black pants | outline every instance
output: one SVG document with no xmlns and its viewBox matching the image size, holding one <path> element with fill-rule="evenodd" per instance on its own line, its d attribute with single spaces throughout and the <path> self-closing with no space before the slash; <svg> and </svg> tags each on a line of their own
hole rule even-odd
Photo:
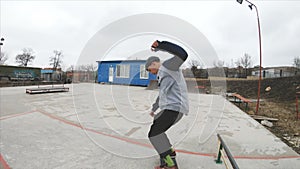
<svg viewBox="0 0 300 169">
<path fill-rule="evenodd" d="M 156 115 L 155 115 L 153 123 L 148 134 L 148 137 L 151 143 L 154 147 L 160 156 L 162 158 L 163 158 L 168 155 L 171 154 L 171 148 L 172 146 L 166 134 L 165 133 L 170 127 L 176 123 L 182 118 L 183 114 L 176 111 L 168 110 L 162 110 L 161 112 Z"/>
</svg>

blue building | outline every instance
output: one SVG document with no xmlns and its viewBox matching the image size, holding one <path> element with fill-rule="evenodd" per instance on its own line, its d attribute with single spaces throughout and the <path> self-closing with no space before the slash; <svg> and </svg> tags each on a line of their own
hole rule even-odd
<svg viewBox="0 0 300 169">
<path fill-rule="evenodd" d="M 150 80 L 155 80 L 156 76 L 150 73 L 145 70 L 145 66 L 146 60 L 119 60 L 117 61 L 98 61 L 98 83 L 104 83 L 121 84 L 130 85 L 147 86 L 150 82 Z"/>
</svg>

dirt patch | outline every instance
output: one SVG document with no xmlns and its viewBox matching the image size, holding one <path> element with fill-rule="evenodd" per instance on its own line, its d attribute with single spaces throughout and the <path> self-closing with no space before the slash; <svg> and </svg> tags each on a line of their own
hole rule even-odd
<svg viewBox="0 0 300 169">
<path fill-rule="evenodd" d="M 278 121 L 273 123 L 273 127 L 265 127 L 270 131 L 298 153 L 300 155 L 300 119 L 297 119 L 296 106 L 296 92 L 300 92 L 300 76 L 295 76 L 293 77 L 287 77 L 277 78 L 263 79 L 261 83 L 261 100 L 259 110 L 257 115 L 259 115 L 278 119 Z M 258 79 L 236 79 L 214 78 L 211 79 L 198 79 L 194 80 L 190 79 L 187 80 L 187 84 L 189 89 L 198 90 L 193 86 L 197 85 L 205 88 L 199 89 L 199 92 L 204 93 L 205 91 L 209 91 L 205 93 L 214 93 L 219 94 L 216 91 L 226 92 L 231 93 L 237 93 L 244 97 L 248 99 L 253 100 L 253 102 L 249 104 L 249 109 L 245 112 L 251 115 L 255 114 L 256 110 L 256 105 L 258 86 Z M 240 110 L 245 110 L 244 105 Z M 298 102 L 299 106 L 300 106 L 299 100 Z M 222 88 L 224 89 L 217 89 Z"/>
<path fill-rule="evenodd" d="M 289 101 L 295 101 L 295 94 L 300 85 L 300 76 L 293 76 L 295 77 L 273 78 L 267 79 L 263 79 L 261 83 L 261 98 L 266 99 L 273 102 L 279 103 Z M 257 97 L 258 85 L 258 81 L 256 80 L 246 80 L 236 81 L 228 80 L 227 83 L 227 91 L 230 92 L 236 92 L 244 96 L 245 97 L 251 98 L 255 98 Z M 266 90 L 269 86 L 271 89 L 270 91 L 266 91 Z"/>
<path fill-rule="evenodd" d="M 292 148 L 300 155 L 300 119 L 297 119 L 296 104 L 296 92 L 300 92 L 300 76 L 295 76 L 293 77 L 275 78 L 262 80 L 261 87 L 261 100 L 259 107 L 258 115 L 260 115 L 278 119 L 278 121 L 273 123 L 273 127 L 265 127 L 270 131 L 288 145 Z M 234 81 L 227 81 L 227 91 L 232 92 L 236 92 L 244 96 L 244 97 L 256 100 L 257 96 L 258 82 L 257 80 L 243 80 L 238 82 Z M 256 102 L 249 104 L 249 111 L 246 112 L 249 114 L 254 114 L 256 111 Z"/>
<path fill-rule="evenodd" d="M 266 127 L 266 128 L 279 138 L 298 153 L 299 155 L 300 153 L 300 120 L 297 120 L 297 114 L 295 110 L 295 102 L 287 102 L 277 103 L 266 100 L 262 102 L 261 101 L 258 113 L 258 115 L 279 119 L 278 120 L 277 122 L 271 122 L 273 123 L 273 127 Z M 249 111 L 246 112 L 249 114 L 254 114 L 254 113 L 256 109 L 256 103 L 252 103 L 251 102 Z"/>
</svg>

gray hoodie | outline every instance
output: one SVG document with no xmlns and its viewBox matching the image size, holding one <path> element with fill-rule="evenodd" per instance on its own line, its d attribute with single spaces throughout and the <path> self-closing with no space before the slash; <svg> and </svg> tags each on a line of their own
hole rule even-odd
<svg viewBox="0 0 300 169">
<path fill-rule="evenodd" d="M 159 89 L 159 95 L 152 107 L 152 111 L 155 112 L 159 108 L 162 110 L 171 110 L 179 112 L 187 115 L 189 110 L 189 105 L 187 88 L 186 83 L 181 70 L 179 68 L 187 58 L 188 55 L 184 49 L 177 45 L 166 41 L 162 41 L 164 42 L 160 42 L 156 50 L 163 50 L 170 53 L 175 56 L 163 62 L 159 69 L 157 76 Z"/>
</svg>

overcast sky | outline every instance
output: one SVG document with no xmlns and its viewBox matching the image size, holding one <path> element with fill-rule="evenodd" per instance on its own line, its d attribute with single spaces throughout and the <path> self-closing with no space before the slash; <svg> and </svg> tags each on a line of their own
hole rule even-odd
<svg viewBox="0 0 300 169">
<path fill-rule="evenodd" d="M 36 54 L 36 58 L 30 66 L 37 67 L 49 67 L 49 57 L 53 54 L 53 50 L 62 50 L 64 54 L 63 63 L 64 69 L 73 64 L 77 64 L 77 60 L 88 41 L 100 30 L 106 26 L 122 18 L 136 14 L 151 13 L 167 14 L 181 19 L 189 23 L 198 29 L 208 40 L 215 50 L 219 59 L 224 61 L 226 66 L 233 66 L 235 61 L 246 53 L 252 56 L 253 65 L 259 65 L 258 35 L 257 26 L 256 13 L 248 8 L 247 1 L 241 5 L 234 0 L 212 1 L 205 0 L 193 1 L 77 1 L 65 1 L 61 2 L 57 1 L 1 1 L 1 37 L 5 38 L 4 44 L 1 49 L 8 54 L 9 59 L 6 63 L 10 65 L 16 65 L 15 60 L 15 56 L 20 52 L 22 48 L 32 48 Z M 261 24 L 263 56 L 263 66 L 291 66 L 293 63 L 293 58 L 300 55 L 300 1 L 282 1 L 261 0 L 257 1 L 252 1 L 258 6 Z M 118 47 L 114 59 L 123 59 L 128 57 L 126 52 L 122 53 L 121 47 Z M 146 38 L 143 42 L 138 45 L 145 44 L 145 49 L 149 47 L 155 39 Z M 133 53 L 137 53 L 136 49 L 125 48 Z M 99 56 L 95 61 L 102 59 Z M 185 33 L 189 36 L 189 32 Z"/>
</svg>

